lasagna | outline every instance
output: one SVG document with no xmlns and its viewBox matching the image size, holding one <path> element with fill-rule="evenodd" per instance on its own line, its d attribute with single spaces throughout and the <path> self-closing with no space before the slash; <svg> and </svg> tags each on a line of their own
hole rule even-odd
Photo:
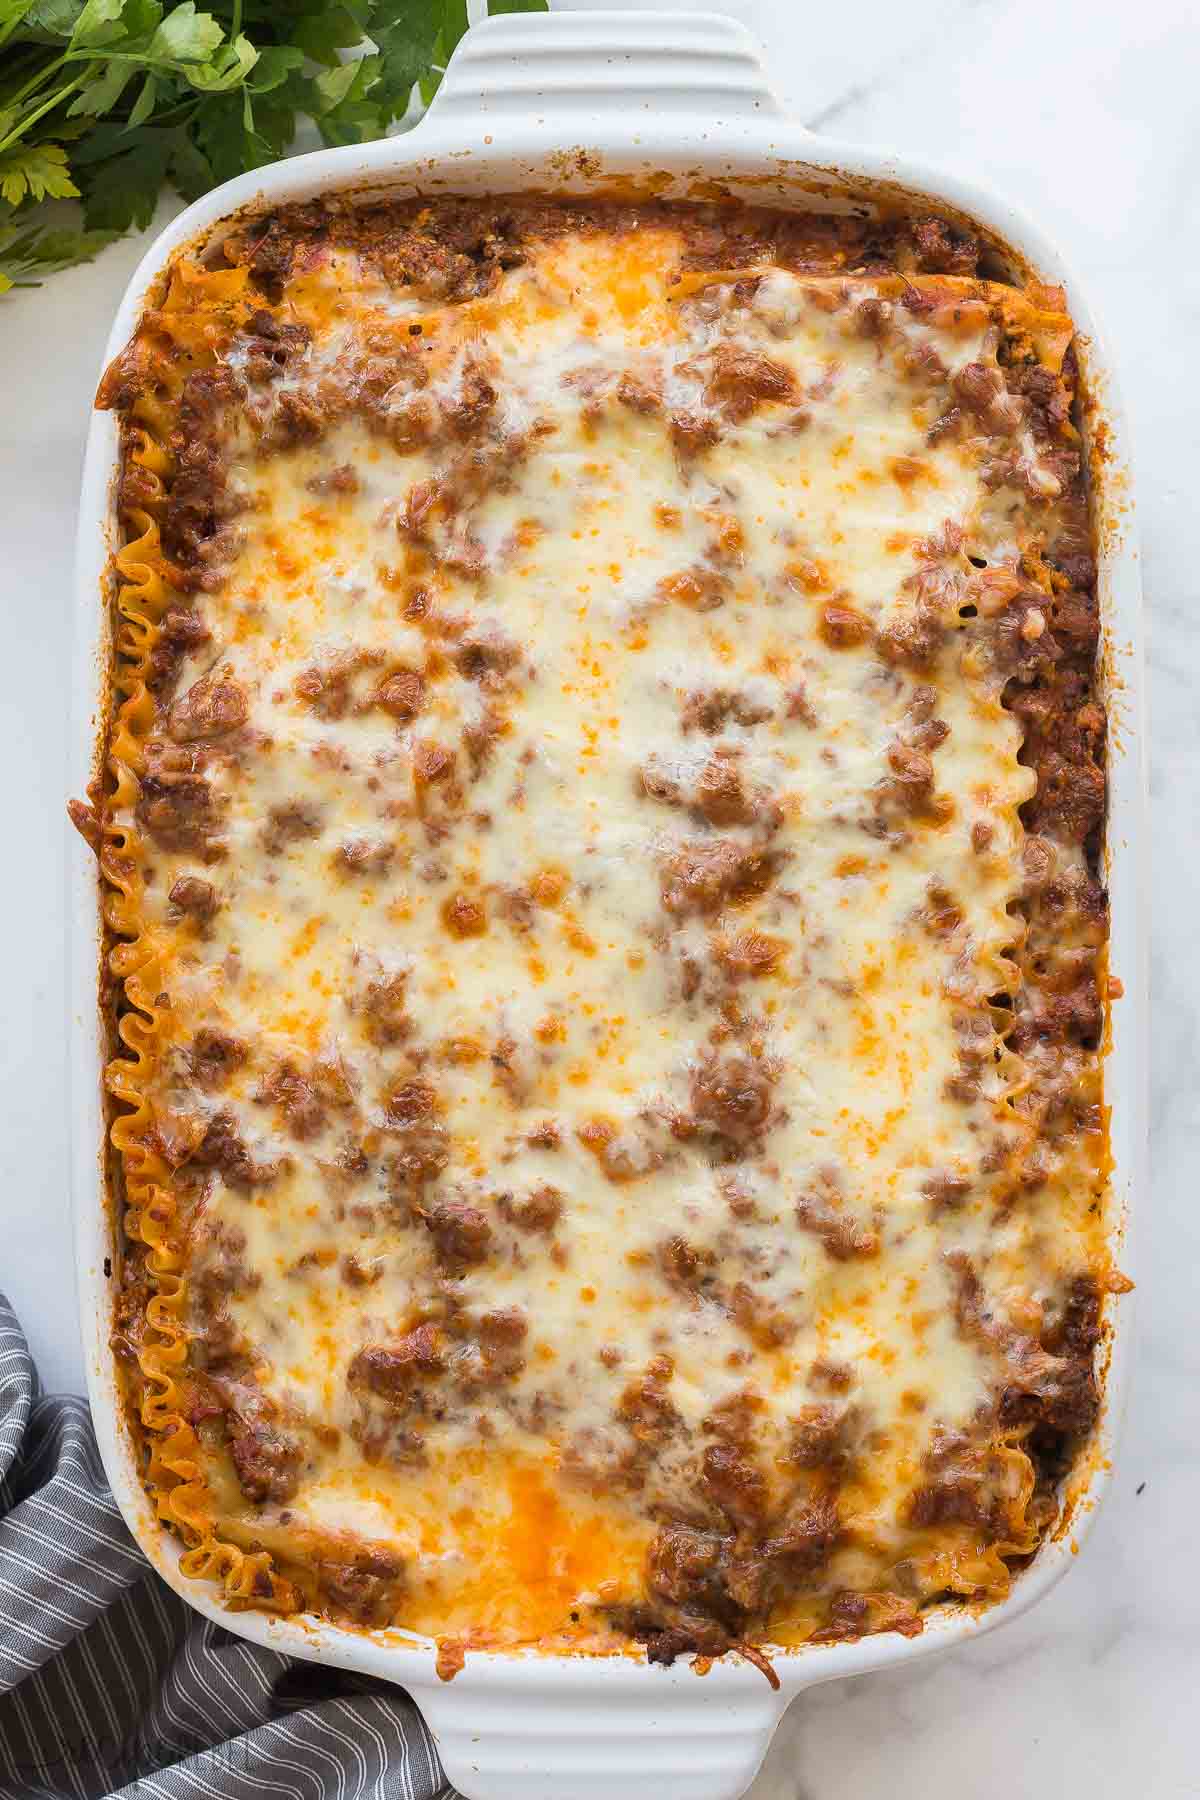
<svg viewBox="0 0 1200 1800">
<path fill-rule="evenodd" d="M 1099 625 L 1070 323 L 1061 291 L 1011 279 L 947 220 L 830 218 L 720 205 L 522 200 L 304 206 L 241 220 L 173 265 L 98 395 L 122 420 L 112 706 L 103 776 L 75 818 L 98 848 L 111 936 L 113 1185 L 123 1214 L 113 1334 L 146 1483 L 190 1573 L 219 1583 L 229 1603 L 431 1635 L 453 1662 L 469 1647 L 645 1651 L 653 1661 L 920 1629 L 929 1606 L 997 1600 L 1045 1535 L 1063 1527 L 1097 1412 L 1106 1232 L 1104 708 L 1095 673 Z"/>
</svg>

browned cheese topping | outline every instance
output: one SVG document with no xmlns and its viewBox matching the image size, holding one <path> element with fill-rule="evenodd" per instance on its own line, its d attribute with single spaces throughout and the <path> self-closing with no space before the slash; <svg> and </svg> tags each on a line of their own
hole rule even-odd
<svg viewBox="0 0 1200 1800">
<path fill-rule="evenodd" d="M 116 1335 L 165 1518 L 233 1598 L 489 1645 L 616 1647 L 635 1636 L 653 1656 L 916 1630 L 931 1602 L 996 1599 L 1053 1522 L 1096 1415 L 1107 1151 L 1101 1087 L 1105 710 L 1094 684 L 1098 605 L 1074 400 L 1073 330 L 1060 292 L 984 278 L 976 243 L 937 219 L 879 226 L 733 209 L 517 202 L 294 211 L 251 222 L 174 273 L 100 391 L 124 415 L 120 635 L 109 792 L 80 822 L 100 839 L 125 1007 L 112 1083 L 131 1214 Z"/>
</svg>

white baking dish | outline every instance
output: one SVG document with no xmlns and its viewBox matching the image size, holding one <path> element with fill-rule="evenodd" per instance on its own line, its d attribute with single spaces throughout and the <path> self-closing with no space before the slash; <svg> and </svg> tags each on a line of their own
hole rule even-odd
<svg viewBox="0 0 1200 1800">
<path fill-rule="evenodd" d="M 781 115 L 747 32 L 720 16 L 645 12 L 497 18 L 473 30 L 458 49 L 431 112 L 411 135 L 366 146 L 318 152 L 238 179 L 190 207 L 153 244 L 131 282 L 113 326 L 106 358 L 129 339 L 150 287 L 176 249 L 247 205 L 309 198 L 335 189 L 482 194 L 522 189 L 585 192 L 652 179 L 656 194 L 685 196 L 701 182 L 726 181 L 739 196 L 785 207 L 869 202 L 881 190 L 920 195 L 973 221 L 1043 279 L 1064 283 L 1081 336 L 1093 442 L 1102 561 L 1101 592 L 1112 719 L 1109 841 L 1113 969 L 1124 981 L 1108 1065 L 1119 1263 L 1131 1266 L 1125 1220 L 1142 1185 L 1145 1156 L 1145 971 L 1141 913 L 1143 790 L 1140 586 L 1123 418 L 1092 310 L 1052 246 L 1021 216 L 968 181 L 897 155 L 819 140 Z M 245 1637 L 299 1657 L 362 1671 L 405 1686 L 422 1705 L 453 1783 L 480 1800 L 735 1800 L 751 1781 L 785 1706 L 802 1688 L 948 1648 L 1026 1610 L 1065 1573 L 1108 1476 L 1130 1321 L 1115 1334 L 1098 1452 L 1067 1532 L 1044 1546 L 1005 1602 L 976 1617 L 960 1608 L 931 1613 L 922 1638 L 881 1637 L 778 1655 L 779 1693 L 750 1666 L 727 1659 L 701 1680 L 683 1662 L 662 1670 L 628 1656 L 603 1659 L 477 1654 L 449 1686 L 437 1680 L 431 1645 L 418 1639 L 224 1611 L 209 1588 L 179 1574 L 179 1546 L 159 1529 L 141 1486 L 118 1403 L 108 1339 L 110 1223 L 103 1196 L 101 1068 L 106 1039 L 94 1000 L 100 924 L 94 859 L 77 840 L 71 860 L 73 1155 L 81 1313 L 93 1413 L 108 1477 L 131 1530 L 165 1580 L 203 1613 Z M 83 486 L 78 559 L 73 788 L 80 792 L 92 772 L 108 668 L 106 587 L 113 544 L 118 421 L 111 413 L 93 415 Z"/>
</svg>

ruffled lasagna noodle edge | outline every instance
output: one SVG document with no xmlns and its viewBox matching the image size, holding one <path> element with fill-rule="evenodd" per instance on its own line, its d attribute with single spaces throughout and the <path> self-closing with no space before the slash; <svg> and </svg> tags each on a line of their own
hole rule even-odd
<svg viewBox="0 0 1200 1800">
<path fill-rule="evenodd" d="M 163 1040 L 158 951 L 142 911 L 144 845 L 136 828 L 115 822 L 115 813 L 132 818 L 147 734 L 155 721 L 155 704 L 149 689 L 150 661 L 172 593 L 165 571 L 158 524 L 172 474 L 167 415 L 143 394 L 124 433 L 123 457 L 142 471 L 145 505 L 119 509 L 125 541 L 115 553 L 116 592 L 111 679 L 116 704 L 104 768 L 111 783 L 104 810 L 100 859 L 106 926 L 117 940 L 109 954 L 109 969 L 125 998 L 115 1027 L 122 1049 L 105 1067 L 105 1086 L 121 1109 L 108 1132 L 123 1173 L 123 1229 L 128 1239 L 146 1246 L 145 1262 L 155 1290 L 148 1301 L 137 1357 L 143 1384 L 135 1409 L 142 1428 L 142 1473 L 161 1522 L 181 1537 L 185 1547 L 178 1566 L 186 1577 L 217 1582 L 229 1607 L 294 1611 L 298 1600 L 292 1585 L 275 1570 L 268 1551 L 246 1551 L 218 1536 L 194 1430 L 184 1417 L 177 1376 L 187 1362 L 185 1261 L 175 1233 L 177 1206 L 167 1163 L 147 1142 L 153 1120 L 147 1094 Z M 246 281 L 244 270 L 217 274 L 222 299 Z M 166 304 L 183 299 L 174 284 Z"/>
</svg>

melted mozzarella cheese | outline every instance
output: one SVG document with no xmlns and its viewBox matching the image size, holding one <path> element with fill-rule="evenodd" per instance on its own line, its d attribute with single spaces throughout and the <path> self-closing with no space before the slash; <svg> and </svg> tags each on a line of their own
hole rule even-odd
<svg viewBox="0 0 1200 1800">
<path fill-rule="evenodd" d="M 169 1063 L 160 1108 L 226 1115 L 273 1179 L 247 1188 L 214 1176 L 191 1250 L 197 1271 L 235 1260 L 227 1308 L 265 1392 L 307 1445 L 290 1521 L 397 1547 L 414 1561 L 406 1624 L 525 1640 L 561 1629 L 572 1606 L 632 1596 L 655 1519 L 684 1512 L 713 1410 L 752 1393 L 760 1458 L 782 1497 L 794 1421 L 837 1390 L 863 1452 L 840 1500 L 846 1535 L 823 1578 L 828 1588 L 876 1582 L 926 1544 L 904 1509 L 933 1441 L 972 1428 L 997 1381 L 994 1349 L 960 1327 L 946 1250 L 966 1254 L 995 1290 L 1035 1295 L 1083 1253 L 1068 1229 L 1048 1248 L 1037 1209 L 997 1217 L 994 1197 L 1024 1130 L 1007 1102 L 1013 1069 L 991 1027 L 990 997 L 1004 988 L 1029 770 L 961 599 L 978 558 L 1003 566 L 1023 549 L 1021 508 L 983 483 L 970 443 L 928 440 L 956 370 L 994 354 L 994 315 L 979 283 L 959 307 L 904 314 L 884 339 L 861 330 L 855 308 L 896 284 L 766 272 L 746 299 L 719 282 L 679 295 L 666 278 L 676 246 L 667 231 L 640 241 L 560 239 L 481 301 L 433 311 L 360 281 L 348 310 L 336 259 L 291 285 L 288 304 L 315 335 L 261 406 L 341 381 L 366 340 L 419 314 L 429 348 L 424 386 L 402 381 L 372 429 L 344 411 L 312 441 L 266 455 L 245 428 L 233 464 L 242 541 L 225 586 L 203 602 L 212 638 L 188 659 L 179 692 L 218 666 L 249 698 L 237 748 L 212 758 L 208 777 L 224 817 L 218 912 L 204 937 L 179 924 L 165 896 L 196 859 L 155 848 L 148 904 L 183 1053 L 199 1020 L 248 1047 L 221 1087 L 203 1092 Z M 399 1430 L 385 1403 L 348 1379 L 356 1355 L 446 1314 L 473 1322 L 516 1308 L 525 1327 L 516 1368 L 474 1387 L 431 1377 L 427 1409 Z M 438 1237 L 395 1200 L 396 1090 L 410 1082 L 432 1093 L 446 1151 L 420 1202 L 474 1208 L 491 1229 L 485 1257 L 439 1260 Z M 415 396 L 441 419 L 467 403 L 476 370 L 493 393 L 488 442 L 509 447 L 482 475 L 468 466 L 479 440 L 438 429 L 423 442 L 389 430 Z M 634 1440 L 622 1396 L 664 1357 L 677 1431 L 632 1485 L 623 1476 Z M 717 846 L 763 854 L 770 872 L 711 904 L 687 886 L 686 862 Z M 280 1066 L 336 1071 L 338 1096 L 302 1136 L 268 1084 Z M 727 354 L 770 362 L 775 389 L 743 410 L 712 374 Z M 877 648 L 919 628 L 927 595 L 942 609 L 926 666 Z M 721 1125 L 724 1078 L 761 1089 L 760 1123 Z M 421 674 L 421 710 L 399 718 L 376 698 L 396 671 Z M 551 1188 L 562 1210 L 549 1230 L 513 1223 L 530 1196 Z M 389 982 L 403 1021 L 380 1031 L 370 1002 Z M 226 1481 L 224 1509 L 247 1530 L 259 1513 Z M 939 1213 L 930 1188 L 949 1175 L 965 1197 Z M 454 757 L 451 774 L 423 779 L 437 751 Z M 709 433 L 694 450 L 672 418 Z"/>
</svg>

